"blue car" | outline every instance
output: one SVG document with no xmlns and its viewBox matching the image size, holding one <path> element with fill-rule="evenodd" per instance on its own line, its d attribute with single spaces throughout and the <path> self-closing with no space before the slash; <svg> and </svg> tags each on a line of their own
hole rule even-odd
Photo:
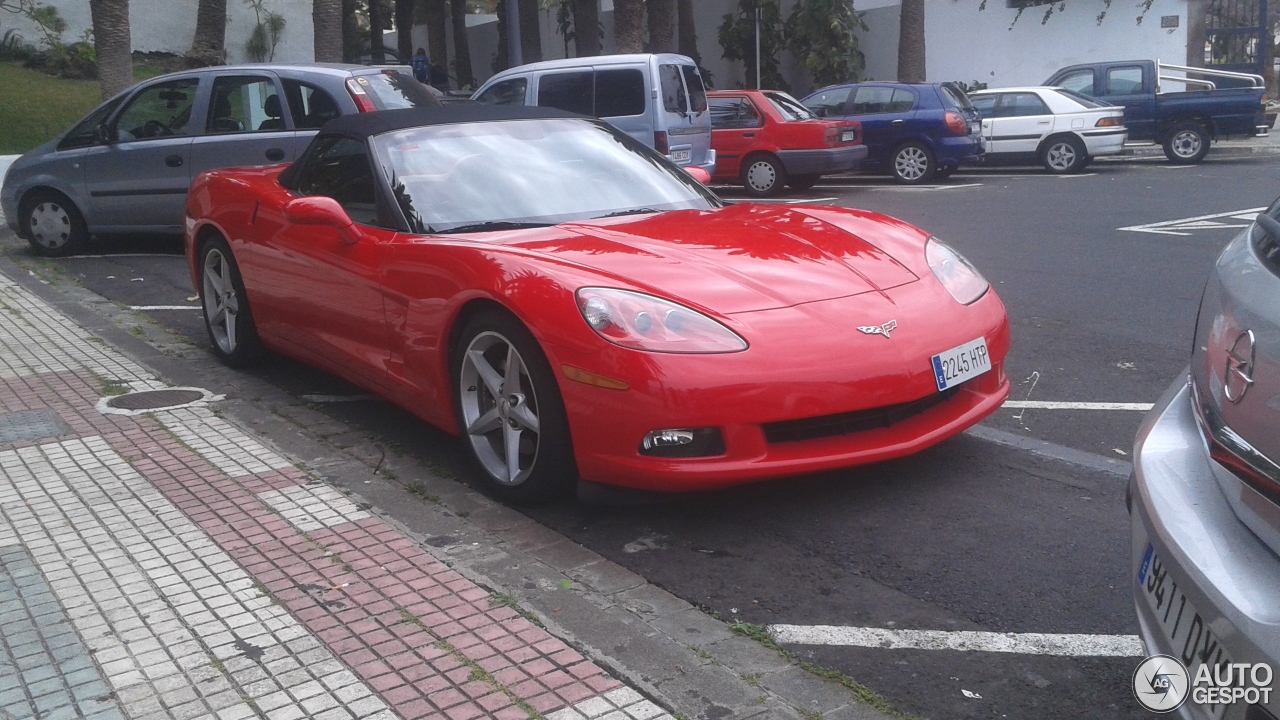
<svg viewBox="0 0 1280 720">
<path fill-rule="evenodd" d="M 803 104 L 820 117 L 858 120 L 862 123 L 863 141 L 869 151 L 862 168 L 890 172 L 900 183 L 915 184 L 949 176 L 959 165 L 980 163 L 984 153 L 979 114 L 959 87 L 950 83 L 916 84 L 881 82 L 869 82 L 825 87 L 802 99 Z"/>
</svg>

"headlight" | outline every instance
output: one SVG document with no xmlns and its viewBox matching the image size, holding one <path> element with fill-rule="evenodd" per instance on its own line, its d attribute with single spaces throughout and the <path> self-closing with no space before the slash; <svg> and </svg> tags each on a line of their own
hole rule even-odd
<svg viewBox="0 0 1280 720">
<path fill-rule="evenodd" d="M 725 353 L 745 350 L 748 344 L 739 336 L 715 320 L 682 305 L 647 294 L 619 289 L 590 287 L 579 289 L 576 294 L 579 308 L 587 324 L 604 339 L 619 346 L 643 351 L 677 353 Z"/>
<path fill-rule="evenodd" d="M 989 288 L 989 284 L 975 268 L 960 254 L 936 238 L 930 237 L 926 244 L 926 260 L 937 280 L 948 290 L 955 300 L 965 305 L 970 304 L 982 297 Z"/>
</svg>

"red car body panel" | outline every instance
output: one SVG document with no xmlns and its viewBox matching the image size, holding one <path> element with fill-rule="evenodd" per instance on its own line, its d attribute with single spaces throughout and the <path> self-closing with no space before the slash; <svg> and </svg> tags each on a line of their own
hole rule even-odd
<svg viewBox="0 0 1280 720">
<path fill-rule="evenodd" d="M 736 182 L 740 176 L 743 160 L 753 153 L 763 152 L 779 157 L 789 172 L 798 172 L 790 153 L 841 151 L 852 146 L 858 147 L 857 162 L 866 157 L 866 150 L 862 143 L 861 123 L 856 120 L 811 119 L 805 120 L 787 120 L 768 100 L 762 90 L 718 90 L 708 92 L 709 100 L 728 98 L 745 100 L 751 104 L 760 120 L 753 127 L 716 127 L 713 123 L 712 146 L 717 154 L 716 171 L 712 179 L 719 182 Z M 846 130 L 854 130 L 856 139 L 851 142 L 839 141 L 839 133 Z M 842 172 L 856 168 L 856 164 L 822 172 Z M 834 140 L 830 134 L 833 129 L 836 134 Z M 811 172 L 816 168 L 804 168 Z"/>
<path fill-rule="evenodd" d="M 578 471 L 587 480 L 665 491 L 698 490 L 897 457 L 922 449 L 965 429 L 999 407 L 1010 390 L 1002 365 L 1010 343 L 1006 313 L 993 289 L 968 307 L 957 303 L 931 273 L 922 251 L 928 235 L 914 226 L 875 213 L 831 207 L 737 205 L 710 211 L 682 211 L 578 222 L 537 229 L 423 237 L 359 225 L 354 243 L 329 226 L 293 226 L 285 220 L 281 207 L 295 196 L 276 182 L 278 167 L 213 171 L 197 178 L 188 197 L 186 243 L 192 281 L 200 292 L 199 244 L 213 232 L 227 239 L 239 266 L 254 321 L 264 346 L 348 378 L 451 433 L 457 433 L 449 368 L 450 345 L 464 315 L 480 304 L 503 306 L 528 326 L 551 363 L 566 407 Z M 606 342 L 584 322 L 574 292 L 595 285 L 657 294 L 710 315 L 748 341 L 748 350 L 722 354 L 676 354 L 635 351 Z M 808 440 L 768 442 L 762 425 L 938 398 L 930 356 L 980 337 L 986 338 L 993 369 L 965 383 L 931 407 L 885 427 Z M 677 460 L 639 454 L 640 440 L 653 429 L 718 426 L 725 437 L 725 455 Z M 629 388 L 618 390 L 572 381 L 563 370 L 565 365 L 621 381 Z M 857 325 L 876 325 L 897 321 L 891 338 L 857 332 Z"/>
</svg>

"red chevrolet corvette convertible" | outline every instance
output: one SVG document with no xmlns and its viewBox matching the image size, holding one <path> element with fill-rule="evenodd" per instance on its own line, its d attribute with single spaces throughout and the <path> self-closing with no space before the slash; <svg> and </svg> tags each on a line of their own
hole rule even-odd
<svg viewBox="0 0 1280 720">
<path fill-rule="evenodd" d="M 686 492 L 909 455 L 957 433 L 994 411 L 1010 391 L 1003 367 L 1010 336 L 1004 307 L 985 279 L 959 254 L 921 229 L 875 213 L 833 207 L 724 204 L 693 177 L 640 143 L 601 122 L 549 109 L 456 105 L 346 116 L 329 122 L 292 166 L 216 170 L 197 177 L 186 201 L 186 252 L 216 355 L 232 367 L 248 363 L 266 347 L 359 383 L 464 440 L 491 491 L 514 500 L 544 499 L 572 488 L 576 479 L 650 490 Z"/>
</svg>

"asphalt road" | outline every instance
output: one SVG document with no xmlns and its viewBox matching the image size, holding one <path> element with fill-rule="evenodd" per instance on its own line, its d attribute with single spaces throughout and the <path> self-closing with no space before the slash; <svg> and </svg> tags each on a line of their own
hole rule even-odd
<svg viewBox="0 0 1280 720">
<path fill-rule="evenodd" d="M 910 459 L 640 506 L 597 507 L 565 502 L 524 510 L 528 515 L 718 616 L 753 623 L 1032 633 L 1134 634 L 1123 476 L 1028 454 L 1013 447 L 964 435 Z M 935 187 L 906 189 L 872 177 L 829 182 L 778 201 L 815 201 L 878 210 L 921 225 L 960 250 L 986 274 L 1008 306 L 1014 342 L 1008 365 L 1016 401 L 1152 403 L 1186 364 L 1197 303 L 1213 258 L 1243 222 L 1229 216 L 1269 204 L 1276 197 L 1277 158 L 1217 159 L 1183 169 L 1156 162 L 1096 163 L 1082 176 L 1059 177 L 1015 169 L 964 172 Z M 906 712 L 932 718 L 1142 718 L 1128 686 L 1137 659 L 793 645 L 802 657 L 848 673 Z M 53 261 L 87 288 L 130 307 L 196 306 L 177 241 L 134 239 L 98 243 L 92 256 Z M 1143 413 L 1127 410 L 1005 409 L 983 423 L 991 428 L 1125 461 Z M 426 461 L 464 477 L 469 473 L 459 444 L 380 400 L 326 404 L 326 412 L 356 423 Z M 280 357 L 251 371 L 296 394 L 358 395 L 356 388 Z M 199 311 L 156 309 L 144 313 L 200 344 L 208 344 Z M 1158 233 L 1122 229 L 1156 223 Z M 726 199 L 742 198 L 739 190 L 720 188 Z"/>
</svg>

